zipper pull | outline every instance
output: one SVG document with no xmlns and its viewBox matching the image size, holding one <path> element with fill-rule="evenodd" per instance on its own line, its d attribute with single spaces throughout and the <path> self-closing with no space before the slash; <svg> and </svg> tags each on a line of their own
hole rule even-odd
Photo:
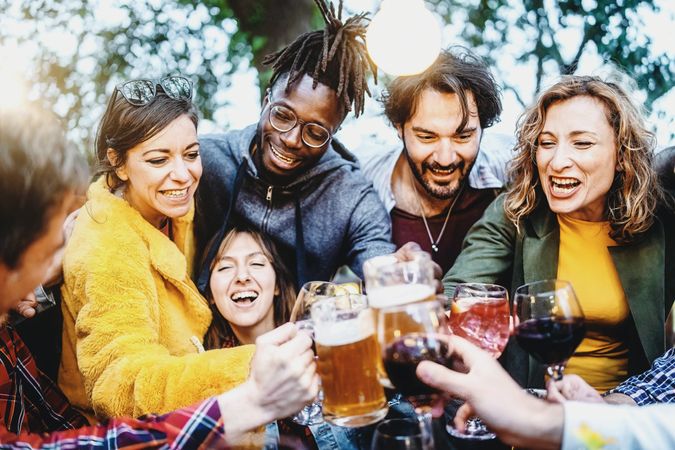
<svg viewBox="0 0 675 450">
<path fill-rule="evenodd" d="M 266 200 L 271 203 L 272 199 L 273 186 L 268 186 L 266 196 Z"/>
</svg>

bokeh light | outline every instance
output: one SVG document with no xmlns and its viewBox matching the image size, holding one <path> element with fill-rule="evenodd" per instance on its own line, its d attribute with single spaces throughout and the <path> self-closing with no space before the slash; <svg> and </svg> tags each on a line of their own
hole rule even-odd
<svg viewBox="0 0 675 450">
<path fill-rule="evenodd" d="M 0 109 L 12 109 L 21 108 L 27 100 L 27 87 L 25 79 L 25 71 L 27 66 L 27 62 L 25 56 L 21 54 L 16 47 L 5 46 L 0 48 L 0 57 L 3 67 L 0 71 Z"/>
<path fill-rule="evenodd" d="M 410 75 L 422 72 L 434 62 L 440 52 L 441 44 L 441 35 L 439 23 L 432 13 L 425 6 L 423 0 L 384 0 L 369 26 L 366 37 L 366 43 L 369 54 L 381 70 L 391 75 Z"/>
</svg>

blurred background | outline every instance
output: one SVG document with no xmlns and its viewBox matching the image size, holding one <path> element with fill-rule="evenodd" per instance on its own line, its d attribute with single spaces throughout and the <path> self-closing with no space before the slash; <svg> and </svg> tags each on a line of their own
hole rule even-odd
<svg viewBox="0 0 675 450">
<path fill-rule="evenodd" d="M 261 65 L 262 57 L 286 44 L 302 32 L 322 27 L 322 19 L 312 0 L 207 0 L 199 2 L 180 0 L 0 0 L 0 107 L 19 107 L 24 102 L 39 102 L 63 118 L 68 127 L 70 139 L 84 151 L 91 152 L 96 124 L 103 112 L 106 100 L 118 82 L 134 78 L 158 78 L 166 74 L 183 73 L 196 83 L 195 101 L 203 116 L 200 133 L 242 127 L 258 120 L 261 95 L 270 74 Z M 491 133 L 513 134 L 517 117 L 539 89 L 553 83 L 562 73 L 605 74 L 608 62 L 619 67 L 635 81 L 637 98 L 650 112 L 651 123 L 661 148 L 672 145 L 675 138 L 675 89 L 675 45 L 671 35 L 675 26 L 675 2 L 668 0 L 426 0 L 426 4 L 441 25 L 443 46 L 465 45 L 489 61 L 504 93 L 504 115 Z M 361 119 L 348 118 L 337 136 L 352 150 L 396 145 L 396 135 L 382 117 L 378 99 L 388 76 L 382 74 Z M 345 14 L 378 11 L 380 0 L 345 0 Z"/>
</svg>

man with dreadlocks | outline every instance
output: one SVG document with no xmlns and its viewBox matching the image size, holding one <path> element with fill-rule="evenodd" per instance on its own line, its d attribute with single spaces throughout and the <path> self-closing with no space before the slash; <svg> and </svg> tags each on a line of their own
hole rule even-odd
<svg viewBox="0 0 675 450">
<path fill-rule="evenodd" d="M 328 280 L 340 265 L 346 264 L 360 276 L 363 262 L 370 257 L 394 252 L 395 248 L 391 241 L 390 220 L 371 185 L 360 173 L 355 157 L 332 137 L 350 110 L 357 116 L 363 111 L 364 94 L 368 93 L 367 72 L 376 73 L 376 69 L 366 51 L 364 41 L 367 19 L 363 13 L 341 21 L 342 1 L 336 14 L 332 4 L 315 0 L 327 24 L 323 30 L 305 33 L 283 49 L 266 57 L 264 62 L 272 67 L 273 74 L 263 102 L 263 108 L 258 124 L 237 131 L 201 137 L 200 143 L 204 172 L 198 193 L 196 226 L 199 248 L 203 249 L 210 238 L 219 241 L 229 223 L 234 220 L 251 224 L 275 239 L 286 264 L 294 270 L 298 285 L 310 280 Z M 203 290 L 209 278 L 209 266 L 214 254 L 206 254 L 197 285 Z"/>
</svg>

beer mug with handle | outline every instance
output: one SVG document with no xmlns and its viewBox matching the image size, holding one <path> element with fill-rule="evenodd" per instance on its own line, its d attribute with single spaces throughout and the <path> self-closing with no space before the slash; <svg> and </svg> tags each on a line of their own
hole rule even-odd
<svg viewBox="0 0 675 450">
<path fill-rule="evenodd" d="M 380 421 L 386 416 L 388 409 L 383 387 L 379 383 L 378 366 L 380 358 L 372 310 L 367 307 L 366 296 L 351 294 L 322 299 L 311 306 L 311 315 L 314 326 L 318 372 L 321 378 L 323 393 L 323 415 L 326 420 L 338 426 L 360 427 Z"/>
<path fill-rule="evenodd" d="M 348 293 L 346 289 L 334 283 L 321 281 L 311 281 L 304 284 L 300 290 L 291 312 L 290 321 L 296 323 L 297 327 L 310 335 L 314 340 L 314 326 L 311 317 L 310 308 L 318 300 Z M 323 393 L 321 390 L 314 401 L 307 405 L 291 419 L 296 423 L 307 426 L 323 423 L 322 402 Z"/>
</svg>

